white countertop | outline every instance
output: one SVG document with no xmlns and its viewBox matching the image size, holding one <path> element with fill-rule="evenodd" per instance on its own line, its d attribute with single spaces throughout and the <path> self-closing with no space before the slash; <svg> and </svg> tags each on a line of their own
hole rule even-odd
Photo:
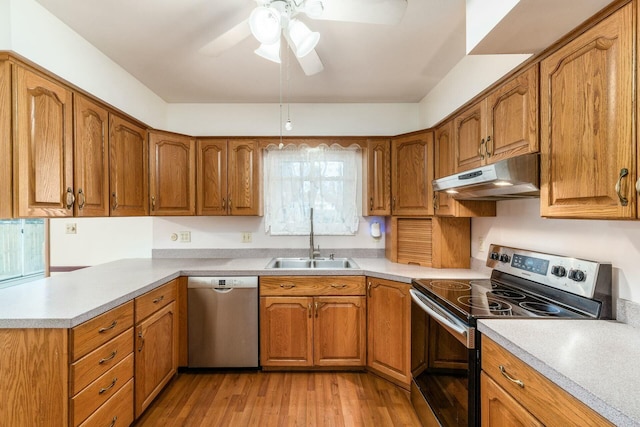
<svg viewBox="0 0 640 427">
<path fill-rule="evenodd" d="M 614 321 L 587 320 L 523 319 L 488 319 L 478 321 L 478 330 L 501 345 L 572 395 L 618 426 L 640 426 L 640 329 Z"/>
<path fill-rule="evenodd" d="M 488 275 L 474 270 L 464 269 L 436 269 L 393 263 L 383 258 L 354 258 L 360 268 L 344 270 L 316 269 L 264 269 L 271 258 L 236 258 L 232 259 L 198 258 L 154 258 L 150 259 L 125 259 L 74 271 L 0 290 L 0 328 L 71 328 L 111 309 L 179 276 L 220 276 L 311 275 L 364 275 L 410 283 L 412 278 L 451 278 L 464 279 L 488 277 Z"/>
</svg>

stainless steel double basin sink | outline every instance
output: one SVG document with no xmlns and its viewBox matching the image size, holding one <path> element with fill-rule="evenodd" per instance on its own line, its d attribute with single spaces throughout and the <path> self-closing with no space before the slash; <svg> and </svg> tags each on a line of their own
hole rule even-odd
<svg viewBox="0 0 640 427">
<path fill-rule="evenodd" d="M 267 265 L 265 268 L 282 269 L 358 269 L 359 267 L 351 258 L 317 258 L 313 259 L 309 258 L 273 258 Z"/>
</svg>

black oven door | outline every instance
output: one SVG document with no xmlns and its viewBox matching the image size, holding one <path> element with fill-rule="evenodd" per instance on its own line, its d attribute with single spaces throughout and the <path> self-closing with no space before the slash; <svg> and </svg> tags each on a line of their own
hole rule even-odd
<svg viewBox="0 0 640 427">
<path fill-rule="evenodd" d="M 433 425 L 435 421 L 444 427 L 457 426 L 479 426 L 479 356 L 475 340 L 475 330 L 462 322 L 416 289 L 412 289 L 412 310 L 411 314 L 412 328 L 412 376 L 411 399 L 418 415 L 424 425 Z"/>
</svg>

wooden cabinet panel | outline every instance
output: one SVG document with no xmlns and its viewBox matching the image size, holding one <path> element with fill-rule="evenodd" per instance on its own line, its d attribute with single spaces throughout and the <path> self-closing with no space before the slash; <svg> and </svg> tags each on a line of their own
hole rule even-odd
<svg viewBox="0 0 640 427">
<path fill-rule="evenodd" d="M 134 300 L 135 312 L 135 323 L 138 323 L 159 309 L 170 303 L 176 299 L 177 291 L 177 286 L 179 279 L 175 279 L 165 284 L 144 294 Z"/>
<path fill-rule="evenodd" d="M 273 366 L 311 366 L 313 362 L 313 297 L 260 297 L 260 311 L 261 365 L 266 367 Z"/>
<path fill-rule="evenodd" d="M 11 65 L 7 60 L 0 58 L 0 218 L 13 218 L 13 179 L 12 150 L 11 142 L 12 142 L 11 114 L 12 110 L 11 105 Z"/>
<path fill-rule="evenodd" d="M 69 334 L 70 354 L 72 361 L 76 361 L 81 357 L 125 331 L 133 326 L 133 310 L 134 306 L 133 301 L 130 301 L 71 329 Z"/>
<path fill-rule="evenodd" d="M 314 297 L 314 365 L 319 366 L 364 366 L 366 362 L 366 297 L 326 296 Z"/>
<path fill-rule="evenodd" d="M 75 216 L 109 216 L 109 183 L 108 114 L 107 110 L 96 103 L 81 95 L 76 94 L 74 98 L 74 121 L 75 127 L 74 150 L 75 155 L 74 168 L 74 181 L 76 193 Z"/>
<path fill-rule="evenodd" d="M 469 366 L 468 357 L 468 349 L 456 339 L 456 338 L 437 322 L 429 318 L 429 327 L 428 338 L 429 342 L 428 349 L 428 364 L 429 368 L 442 369 L 451 369 L 464 371 Z"/>
<path fill-rule="evenodd" d="M 15 138 L 13 146 L 16 170 L 14 174 L 15 181 L 14 190 L 14 214 L 18 217 L 59 216 L 73 216 L 73 128 L 72 91 L 64 86 L 20 66 L 15 66 L 15 77 L 14 81 L 15 105 L 14 114 Z"/>
<path fill-rule="evenodd" d="M 536 418 L 546 425 L 611 426 L 609 422 L 572 396 L 560 388 L 521 360 L 487 337 L 483 335 L 481 344 L 482 366 L 483 372 L 490 377 L 495 383 L 509 394 Z M 514 381 L 521 381 L 524 386 L 520 386 Z M 501 373 L 503 368 L 505 373 Z"/>
<path fill-rule="evenodd" d="M 135 410 L 136 418 L 140 416 L 162 389 L 170 380 L 177 371 L 178 354 L 177 349 L 177 320 L 176 303 L 173 301 L 136 325 L 135 374 Z"/>
<path fill-rule="evenodd" d="M 435 192 L 433 201 L 435 214 L 439 216 L 469 217 L 490 216 L 496 216 L 496 203 L 491 201 L 457 201 L 445 192 Z M 453 121 L 449 120 L 435 130 L 434 155 L 434 161 L 435 179 L 451 175 L 455 173 L 455 162 L 456 157 L 453 133 Z"/>
<path fill-rule="evenodd" d="M 433 206 L 432 202 L 433 194 L 431 182 L 434 175 L 433 132 L 423 132 L 421 133 L 395 138 L 392 141 L 392 215 L 433 215 Z"/>
<path fill-rule="evenodd" d="M 71 425 L 77 426 L 81 423 L 124 386 L 133 377 L 134 363 L 134 359 L 133 354 L 129 353 L 129 355 L 104 374 L 98 378 L 83 390 L 72 398 L 70 412 Z"/>
<path fill-rule="evenodd" d="M 229 140 L 228 145 L 228 175 L 227 179 L 228 191 L 228 201 L 229 213 L 232 215 L 262 215 L 261 198 L 261 159 L 260 150 L 256 140 Z"/>
<path fill-rule="evenodd" d="M 454 118 L 454 125 L 455 159 L 456 157 L 455 171 L 458 172 L 479 167 L 484 160 L 483 148 L 485 135 L 486 134 L 484 122 L 485 110 L 485 102 L 479 102 L 471 106 Z"/>
<path fill-rule="evenodd" d="M 112 426 L 114 427 L 119 425 L 128 426 L 132 424 L 134 419 L 133 408 L 133 385 L 134 381 L 132 378 L 106 402 L 80 425 L 80 427 L 107 426 Z"/>
<path fill-rule="evenodd" d="M 487 132 L 485 144 L 486 163 L 491 163 L 521 154 L 531 153 L 539 151 L 538 132 L 538 64 L 535 64 L 523 72 L 499 87 L 487 97 Z"/>
<path fill-rule="evenodd" d="M 543 60 L 541 64 L 541 128 L 541 216 L 593 218 L 634 218 L 636 214 L 636 199 L 633 187 L 637 177 L 635 152 L 636 144 L 634 134 L 633 5 L 628 4 Z M 615 190 L 620 181 L 620 197 Z"/>
<path fill-rule="evenodd" d="M 367 364 L 368 368 L 402 386 L 408 388 L 411 381 L 410 359 L 411 355 L 411 299 L 409 294 L 410 284 L 395 282 L 387 280 L 374 278 L 368 278 L 367 321 Z"/>
<path fill-rule="evenodd" d="M 390 139 L 371 139 L 367 140 L 367 150 L 363 170 L 363 188 L 364 192 L 363 203 L 363 216 L 378 215 L 384 216 L 391 214 L 391 154 Z"/>
<path fill-rule="evenodd" d="M 197 140 L 197 187 L 198 191 L 197 204 L 197 215 L 225 215 L 227 211 L 226 199 L 227 195 L 227 140 L 207 139 L 207 140 Z"/>
<path fill-rule="evenodd" d="M 152 131 L 149 135 L 149 143 L 150 163 L 149 168 L 150 174 L 149 178 L 151 211 L 151 215 L 195 215 L 195 173 L 196 163 L 195 156 L 196 152 L 195 141 L 187 136 L 172 134 L 164 132 Z"/>
<path fill-rule="evenodd" d="M 306 296 L 329 295 L 352 296 L 365 294 L 365 278 L 361 276 L 265 276 L 260 278 L 260 296 Z"/>
<path fill-rule="evenodd" d="M 481 408 L 482 426 L 487 427 L 519 426 L 526 427 L 542 427 L 543 425 L 532 415 L 488 376 L 483 371 L 481 374 Z"/>
<path fill-rule="evenodd" d="M 143 128 L 114 114 L 110 114 L 110 136 L 109 140 L 110 160 L 110 189 L 111 193 L 110 216 L 144 216 L 149 214 L 148 181 L 148 156 L 147 131 Z"/>
</svg>

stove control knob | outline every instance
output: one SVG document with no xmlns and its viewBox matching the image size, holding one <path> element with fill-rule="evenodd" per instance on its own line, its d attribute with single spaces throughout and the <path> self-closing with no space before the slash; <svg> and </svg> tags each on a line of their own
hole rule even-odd
<svg viewBox="0 0 640 427">
<path fill-rule="evenodd" d="M 498 252 L 491 252 L 490 257 L 490 259 L 495 260 L 499 260 L 499 256 Z"/>
<path fill-rule="evenodd" d="M 499 257 L 499 260 L 504 263 L 508 263 L 510 260 L 510 259 L 509 255 L 505 254 L 501 254 Z"/>
<path fill-rule="evenodd" d="M 560 277 L 564 277 L 566 274 L 566 270 L 564 267 L 560 266 L 553 266 L 551 270 L 551 273 L 555 276 Z"/>
<path fill-rule="evenodd" d="M 586 276 L 584 272 L 580 270 L 570 270 L 568 276 L 568 278 L 574 281 L 579 282 L 584 281 Z"/>
</svg>

